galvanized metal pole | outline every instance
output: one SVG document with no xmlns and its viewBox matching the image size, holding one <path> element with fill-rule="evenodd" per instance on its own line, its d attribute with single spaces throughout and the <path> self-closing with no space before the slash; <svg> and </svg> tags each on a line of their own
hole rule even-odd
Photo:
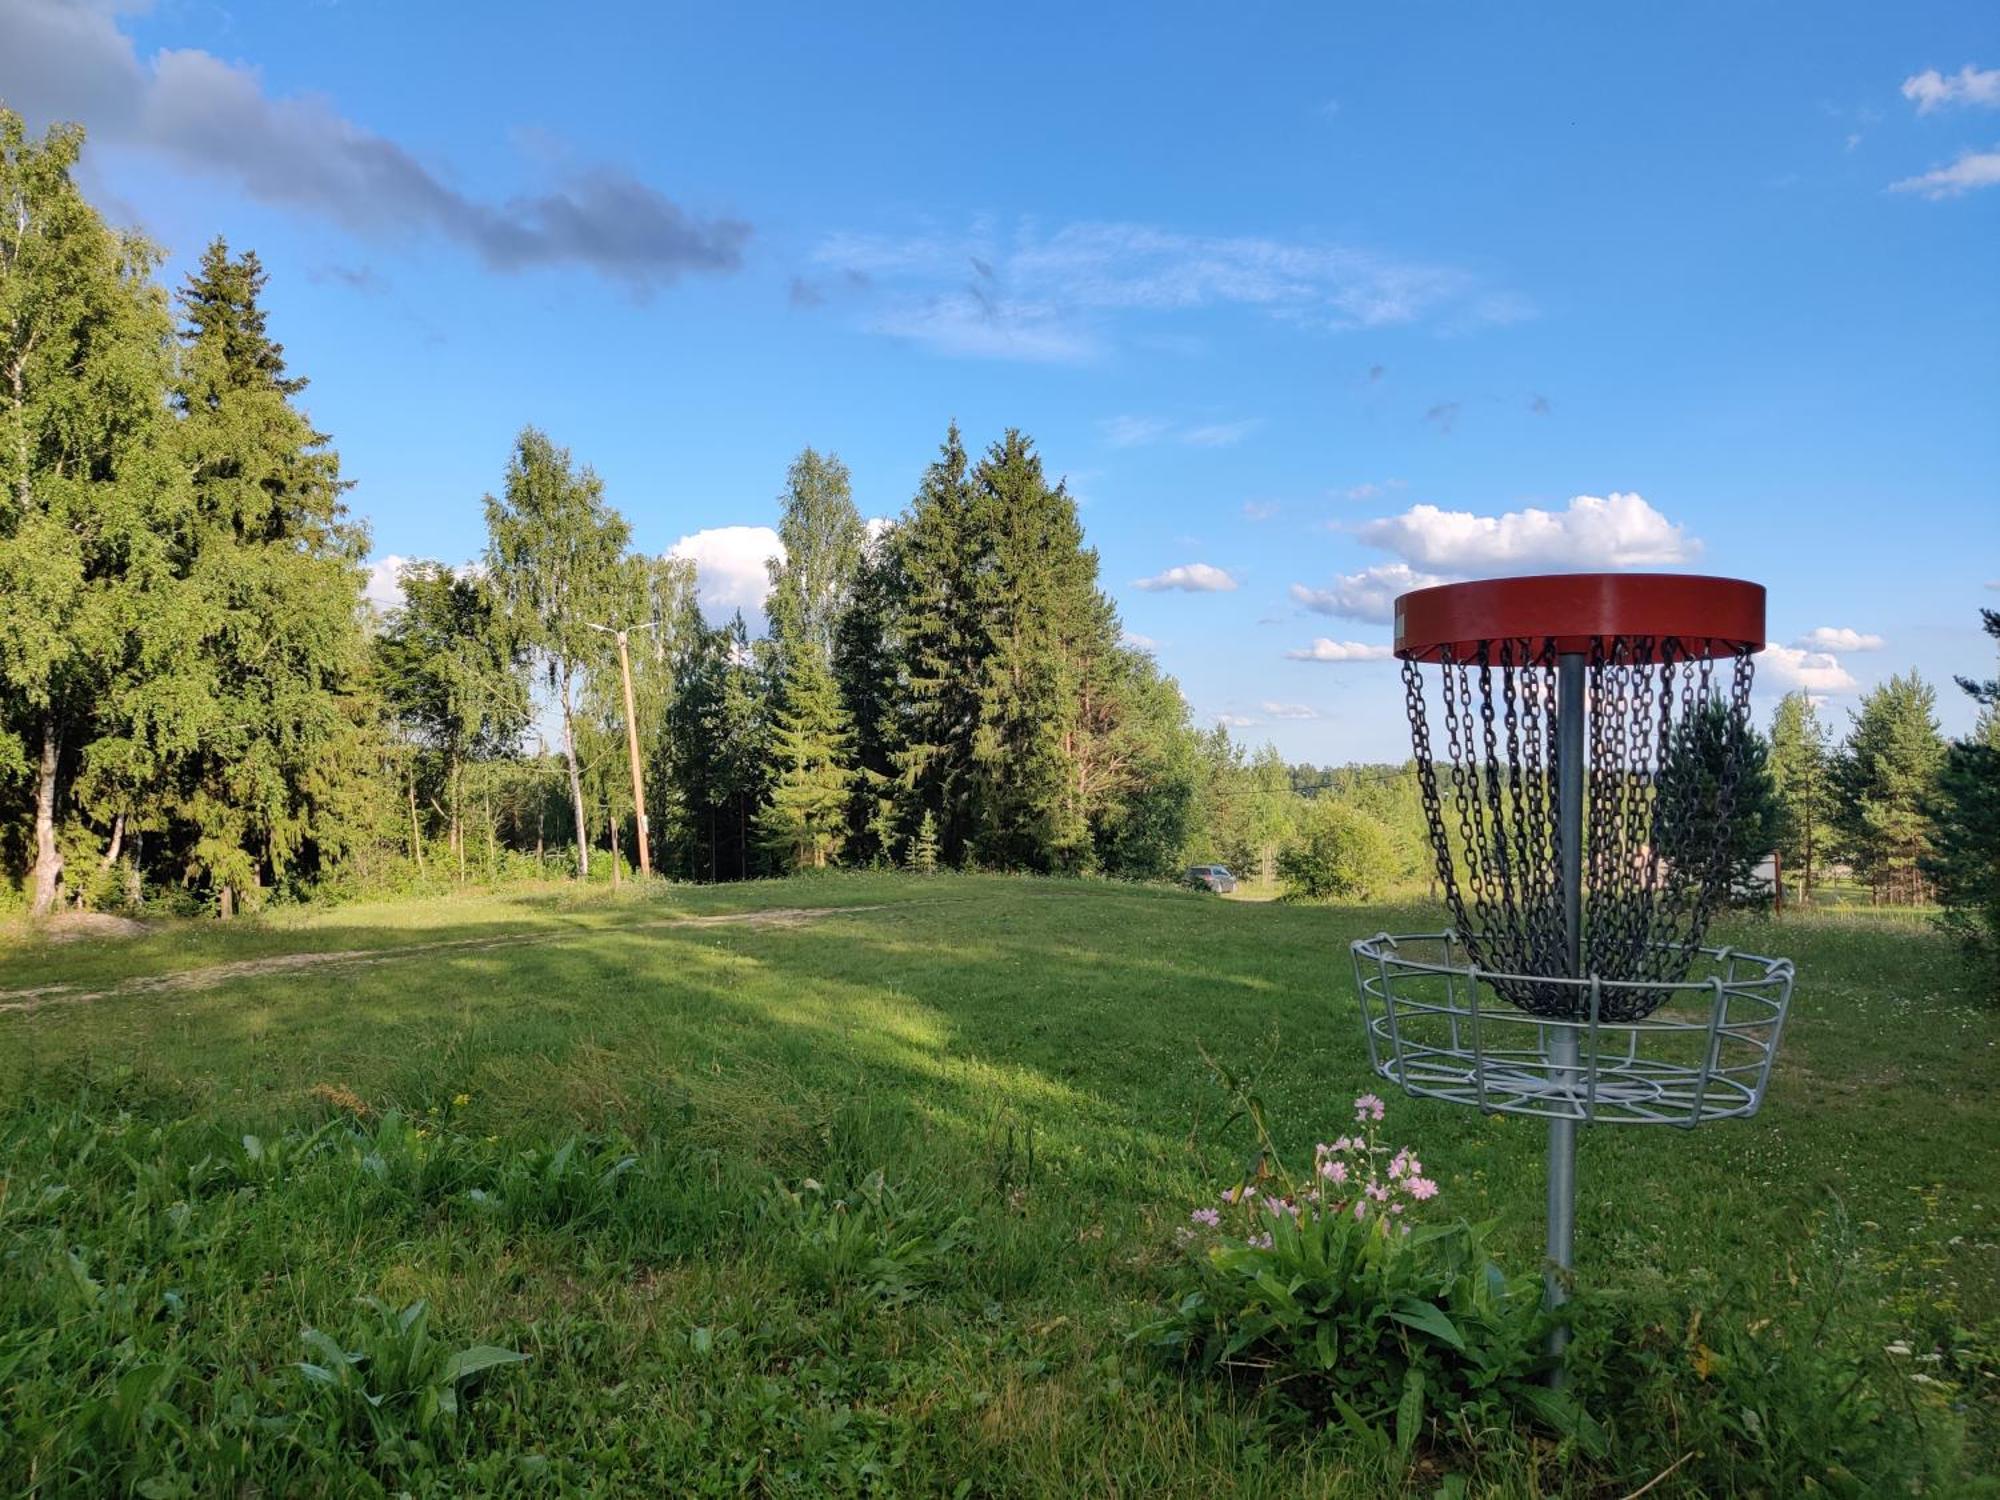
<svg viewBox="0 0 2000 1500">
<path fill-rule="evenodd" d="M 1572 979 L 1583 979 L 1582 872 L 1584 826 L 1586 658 L 1582 653 L 1563 653 L 1558 661 L 1557 793 L 1559 873 L 1563 903 L 1567 972 Z M 1568 1299 L 1564 1281 L 1571 1268 L 1575 1218 L 1576 1118 L 1555 1118 L 1550 1122 L 1547 1170 L 1545 1304 L 1552 1309 Z M 1553 1024 L 1544 1028 L 1545 1046 L 1553 1074 L 1568 1095 L 1563 1107 L 1575 1107 L 1578 1052 L 1576 1028 Z M 1560 1356 L 1568 1338 L 1560 1327 L 1550 1334 L 1549 1353 Z"/>
</svg>

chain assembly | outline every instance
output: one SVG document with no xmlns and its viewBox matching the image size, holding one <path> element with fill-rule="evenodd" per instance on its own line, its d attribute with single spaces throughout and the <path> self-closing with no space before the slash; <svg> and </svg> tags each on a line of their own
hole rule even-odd
<svg viewBox="0 0 2000 1500">
<path fill-rule="evenodd" d="M 1619 637 L 1593 643 L 1586 668 L 1581 971 L 1574 967 L 1561 886 L 1562 832 L 1556 815 L 1558 659 L 1553 641 L 1515 638 L 1480 642 L 1466 657 L 1441 651 L 1438 698 L 1444 757 L 1434 755 L 1429 708 L 1418 661 L 1404 660 L 1404 681 L 1417 773 L 1441 887 L 1466 950 L 1485 974 L 1638 982 L 1601 991 L 1598 1021 L 1642 1020 L 1665 1000 L 1665 988 L 1685 977 L 1730 879 L 1732 818 L 1749 730 L 1753 658 L 1749 648 L 1706 639 Z M 1492 980 L 1506 998 L 1530 1014 L 1584 1020 L 1585 987 L 1515 978 Z"/>
</svg>

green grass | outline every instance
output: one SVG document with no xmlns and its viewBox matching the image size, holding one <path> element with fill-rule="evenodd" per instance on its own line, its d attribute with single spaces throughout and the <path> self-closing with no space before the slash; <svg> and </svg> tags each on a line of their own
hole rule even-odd
<svg viewBox="0 0 2000 1500">
<path fill-rule="evenodd" d="M 1460 1473 L 1472 1494 L 1624 1494 L 1655 1474 L 1630 1467 L 1673 1435 L 1588 1465 L 1527 1434 L 1497 1433 L 1403 1471 L 1327 1432 L 1297 1430 L 1254 1394 L 1152 1366 L 1127 1339 L 1166 1296 L 1174 1228 L 1241 1158 L 1247 1138 L 1215 1131 L 1223 1101 L 1200 1055 L 1253 1067 L 1285 1148 L 1338 1134 L 1368 1078 L 1345 963 L 1351 937 L 1438 924 L 1423 910 L 1307 908 L 1095 883 L 848 875 L 721 888 L 522 893 L 162 927 L 132 941 L 43 945 L 17 931 L 1 953 L 0 1125 L 0 1491 L 24 1494 L 228 1493 L 529 1492 L 1424 1494 Z M 1847 1280 L 1829 1337 L 1870 1351 L 1882 1382 L 1905 1381 L 1886 1345 L 1972 1348 L 1947 1400 L 1920 1411 L 1970 1479 L 1996 1433 L 1989 1357 L 2000 1320 L 2000 1135 L 1995 1012 L 1939 937 L 1845 913 L 1724 928 L 1723 939 L 1799 961 L 1796 1010 L 1764 1114 L 1700 1131 L 1598 1130 L 1583 1140 L 1577 1277 L 1588 1288 L 1652 1277 L 1711 1292 L 1750 1325 L 1790 1316 L 1827 1264 Z M 1537 1127 L 1392 1096 L 1388 1135 L 1417 1143 L 1452 1212 L 1497 1219 L 1510 1264 L 1536 1264 L 1543 1136 Z M 359 1370 L 492 1344 L 530 1357 L 477 1379 L 455 1423 L 401 1396 L 378 1409 L 299 1373 L 307 1327 L 374 1354 Z M 359 1298 L 428 1306 L 429 1352 L 395 1343 Z M 808 921 L 695 922 L 784 908 L 828 908 Z M 808 1178 L 849 1201 L 837 1211 L 786 1196 Z M 360 1133 L 322 1096 L 335 1088 L 367 1105 Z M 220 964 L 250 964 L 211 986 L 192 977 Z M 270 968 L 305 953 L 367 958 Z M 182 982 L 130 993 L 119 985 L 165 974 Z"/>
</svg>

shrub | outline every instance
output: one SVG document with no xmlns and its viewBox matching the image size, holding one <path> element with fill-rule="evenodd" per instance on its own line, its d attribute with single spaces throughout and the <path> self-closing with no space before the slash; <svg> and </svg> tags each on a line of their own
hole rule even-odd
<svg viewBox="0 0 2000 1500">
<path fill-rule="evenodd" d="M 1276 865 L 1288 899 L 1367 901 L 1384 892 L 1396 879 L 1398 860 L 1390 832 L 1379 820 L 1330 796 L 1322 796 L 1309 803 L 1299 841 L 1281 851 Z"/>
</svg>

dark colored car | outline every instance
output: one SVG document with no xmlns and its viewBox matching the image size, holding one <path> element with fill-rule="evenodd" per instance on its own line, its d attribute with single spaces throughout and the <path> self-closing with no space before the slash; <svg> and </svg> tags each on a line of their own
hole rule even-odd
<svg viewBox="0 0 2000 1500">
<path fill-rule="evenodd" d="M 1227 868 L 1220 865 L 1191 866 L 1186 872 L 1184 879 L 1188 885 L 1222 894 L 1231 893 L 1237 889 L 1237 879 Z"/>
</svg>

